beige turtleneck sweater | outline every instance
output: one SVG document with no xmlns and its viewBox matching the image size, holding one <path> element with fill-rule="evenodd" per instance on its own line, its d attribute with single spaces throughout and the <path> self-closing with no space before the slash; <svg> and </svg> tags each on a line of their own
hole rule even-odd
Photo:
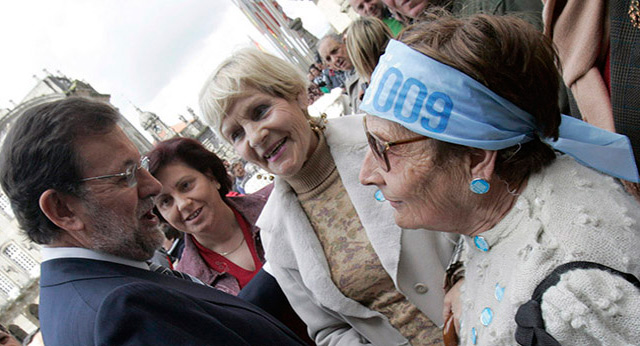
<svg viewBox="0 0 640 346">
<path fill-rule="evenodd" d="M 317 147 L 299 173 L 287 180 L 294 190 L 323 248 L 330 270 L 332 279 L 336 286 L 345 296 L 355 300 L 373 310 L 384 314 L 393 326 L 414 345 L 442 345 L 441 332 L 423 313 L 396 290 L 392 280 L 384 269 L 368 238 L 364 229 L 344 187 L 324 137 L 321 133 Z"/>
</svg>

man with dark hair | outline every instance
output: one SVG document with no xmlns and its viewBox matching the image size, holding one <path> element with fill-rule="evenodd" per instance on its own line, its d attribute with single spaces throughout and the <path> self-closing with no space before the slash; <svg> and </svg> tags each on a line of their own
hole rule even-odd
<svg viewBox="0 0 640 346">
<path fill-rule="evenodd" d="M 41 300 L 39 314 L 44 341 L 48 345 L 117 345 L 130 344 L 231 345 L 240 344 L 299 345 L 298 338 L 273 318 L 246 302 L 206 286 L 176 277 L 181 274 L 162 269 L 163 273 L 151 271 L 147 261 L 161 244 L 163 236 L 158 227 L 158 218 L 152 213 L 153 199 L 162 187 L 148 172 L 148 159 L 140 157 L 136 148 L 117 124 L 121 116 L 110 105 L 81 98 L 69 98 L 34 107 L 26 111 L 11 128 L 3 146 L 0 161 L 0 182 L 10 200 L 19 223 L 31 240 L 43 245 L 40 286 Z"/>
</svg>

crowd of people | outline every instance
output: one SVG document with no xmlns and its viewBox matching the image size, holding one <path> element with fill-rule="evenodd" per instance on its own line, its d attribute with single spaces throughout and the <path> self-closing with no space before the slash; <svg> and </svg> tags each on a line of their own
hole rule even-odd
<svg viewBox="0 0 640 346">
<path fill-rule="evenodd" d="M 632 345 L 640 338 L 640 231 L 640 221 L 635 114 L 623 104 L 631 95 L 618 96 L 628 79 L 638 75 L 620 62 L 639 61 L 637 53 L 621 56 L 625 46 L 612 42 L 623 29 L 640 31 L 640 12 L 624 22 L 618 2 L 593 1 L 583 8 L 574 1 L 416 0 L 349 0 L 351 6 L 360 16 L 344 33 L 327 35 L 318 42 L 318 61 L 302 72 L 283 59 L 249 47 L 236 51 L 214 69 L 200 92 L 200 108 L 209 126 L 234 148 L 241 160 L 228 164 L 193 139 L 178 138 L 162 141 L 142 157 L 118 125 L 121 115 L 110 105 L 82 98 L 69 98 L 28 108 L 9 131 L 0 156 L 0 182 L 26 235 L 42 246 L 40 322 L 45 345 L 524 345 Z M 306 107 L 334 85 L 345 88 L 353 113 L 335 119 L 311 118 Z M 247 163 L 274 175 L 274 182 L 253 193 L 245 191 Z M 581 22 L 600 36 L 586 38 L 571 22 Z M 151 258 L 161 249 L 171 259 L 164 267 Z M 612 30 L 602 33 L 594 28 L 604 23 Z M 597 39 L 602 45 L 584 47 Z"/>
</svg>

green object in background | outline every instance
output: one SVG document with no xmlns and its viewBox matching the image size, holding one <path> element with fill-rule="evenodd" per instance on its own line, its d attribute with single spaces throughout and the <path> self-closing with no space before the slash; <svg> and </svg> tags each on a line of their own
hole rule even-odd
<svg viewBox="0 0 640 346">
<path fill-rule="evenodd" d="M 388 17 L 382 20 L 388 26 L 392 33 L 394 37 L 397 37 L 398 33 L 402 30 L 403 26 L 402 23 L 391 17 Z"/>
<path fill-rule="evenodd" d="M 330 91 L 327 87 L 320 87 L 320 90 L 324 93 L 326 94 L 331 92 Z"/>
</svg>

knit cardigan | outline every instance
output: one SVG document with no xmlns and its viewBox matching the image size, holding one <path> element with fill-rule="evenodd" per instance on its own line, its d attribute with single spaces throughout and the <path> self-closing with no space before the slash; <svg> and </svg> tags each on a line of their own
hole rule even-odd
<svg viewBox="0 0 640 346">
<path fill-rule="evenodd" d="M 462 288 L 461 345 L 477 345 L 515 345 L 515 314 L 518 307 L 530 299 L 535 287 L 558 265 L 573 261 L 587 261 L 599 263 L 638 276 L 640 272 L 640 207 L 612 178 L 580 165 L 568 156 L 563 156 L 541 172 L 530 177 L 526 187 L 511 210 L 494 228 L 480 234 L 490 248 L 485 252 L 477 247 L 473 238 L 465 237 L 465 258 L 466 277 Z M 640 336 L 640 291 L 621 277 L 599 270 L 572 270 L 562 275 L 559 283 L 543 295 L 541 307 L 546 330 L 563 345 L 636 345 Z"/>
</svg>

